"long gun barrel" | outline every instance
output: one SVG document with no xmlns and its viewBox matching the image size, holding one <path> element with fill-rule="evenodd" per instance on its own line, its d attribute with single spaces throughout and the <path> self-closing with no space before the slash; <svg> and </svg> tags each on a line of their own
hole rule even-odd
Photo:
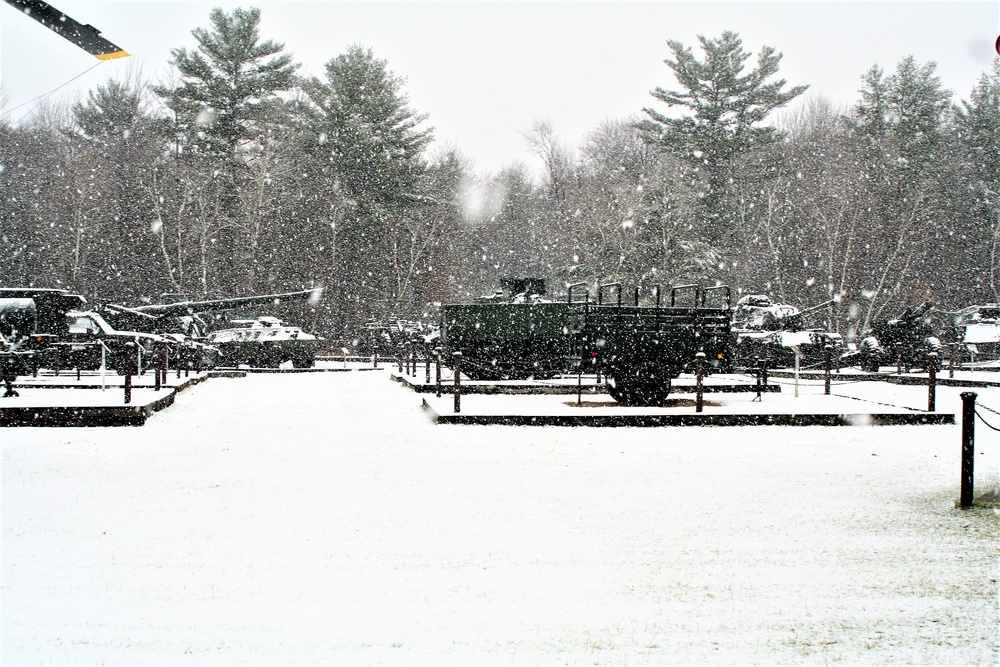
<svg viewBox="0 0 1000 667">
<path fill-rule="evenodd" d="M 167 304 L 153 304 L 129 308 L 112 304 L 112 308 L 154 317 L 177 316 L 231 309 L 255 305 L 276 304 L 286 301 L 318 300 L 322 295 L 322 288 L 312 289 L 289 293 L 199 301 L 184 301 Z"/>
</svg>

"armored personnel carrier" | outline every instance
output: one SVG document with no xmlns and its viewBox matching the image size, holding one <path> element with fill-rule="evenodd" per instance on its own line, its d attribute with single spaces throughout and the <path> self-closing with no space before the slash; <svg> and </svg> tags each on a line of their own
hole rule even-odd
<svg viewBox="0 0 1000 667">
<path fill-rule="evenodd" d="M 314 366 L 316 353 L 323 339 L 294 326 L 286 325 L 276 317 L 262 316 L 254 319 L 233 320 L 230 327 L 210 332 L 205 338 L 205 342 L 219 350 L 221 357 L 220 364 L 226 366 L 236 366 L 243 364 L 258 368 L 277 368 L 283 363 L 290 361 L 295 368 L 309 368 Z"/>
</svg>

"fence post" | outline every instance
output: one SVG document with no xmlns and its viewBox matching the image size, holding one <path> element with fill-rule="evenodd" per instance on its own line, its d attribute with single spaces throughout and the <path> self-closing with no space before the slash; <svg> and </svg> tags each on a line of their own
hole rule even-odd
<svg viewBox="0 0 1000 667">
<path fill-rule="evenodd" d="M 954 378 L 956 355 L 957 353 L 958 344 L 957 343 L 953 343 L 949 345 L 949 378 L 952 379 Z"/>
<path fill-rule="evenodd" d="M 397 355 L 398 371 L 401 375 L 403 372 L 403 345 L 398 343 L 397 348 Z"/>
<path fill-rule="evenodd" d="M 454 390 L 454 413 L 460 413 L 461 384 L 460 379 L 462 354 L 459 350 L 453 353 Z"/>
<path fill-rule="evenodd" d="M 125 370 L 124 383 L 124 404 L 130 404 L 132 396 L 132 379 L 135 345 L 134 343 L 130 342 L 125 344 L 125 358 L 123 364 Z"/>
<path fill-rule="evenodd" d="M 372 358 L 373 362 L 373 368 L 377 369 L 378 367 L 378 349 L 376 348 L 373 352 Z"/>
<path fill-rule="evenodd" d="M 423 348 L 425 359 L 425 384 L 429 385 L 431 381 L 431 352 L 426 341 L 425 340 Z"/>
<path fill-rule="evenodd" d="M 157 361 L 154 373 L 154 391 L 159 391 L 162 385 L 163 365 L 165 362 L 165 349 L 163 343 L 157 342 L 155 345 L 155 352 Z"/>
<path fill-rule="evenodd" d="M 935 351 L 928 354 L 928 411 L 931 412 L 935 411 L 936 405 L 936 374 L 938 359 L 938 355 Z"/>
<path fill-rule="evenodd" d="M 960 396 L 963 402 L 962 409 L 962 444 L 961 467 L 961 484 L 960 507 L 964 508 L 972 506 L 973 502 L 974 470 L 974 434 L 975 404 L 978 393 L 972 392 L 962 392 Z"/>
<path fill-rule="evenodd" d="M 703 399 L 704 383 L 703 381 L 706 355 L 703 351 L 699 351 L 696 355 L 696 412 L 699 413 L 703 411 Z"/>
<path fill-rule="evenodd" d="M 435 363 L 436 369 L 435 373 L 436 381 L 436 396 L 440 398 L 442 394 L 441 381 L 441 370 L 442 348 L 439 346 L 434 349 L 435 357 Z"/>
<path fill-rule="evenodd" d="M 825 365 L 824 378 L 824 391 L 825 395 L 830 395 L 831 391 L 831 363 L 832 345 L 826 344 L 824 347 L 824 361 Z"/>
</svg>

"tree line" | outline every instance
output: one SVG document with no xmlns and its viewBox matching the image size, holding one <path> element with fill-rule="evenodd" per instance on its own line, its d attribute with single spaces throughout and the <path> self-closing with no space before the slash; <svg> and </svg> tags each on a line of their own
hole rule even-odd
<svg viewBox="0 0 1000 667">
<path fill-rule="evenodd" d="M 261 38 L 259 9 L 214 10 L 208 27 L 192 30 L 197 46 L 172 50 L 172 80 L 153 84 L 136 75 L 97 86 L 84 100 L 62 108 L 47 103 L 15 126 L 6 113 L 0 123 L 0 285 L 68 288 L 94 299 L 139 305 L 172 291 L 209 299 L 324 286 L 326 298 L 311 307 L 307 325 L 336 340 L 349 341 L 369 318 L 428 316 L 428 305 L 494 292 L 501 277 L 544 277 L 553 285 L 620 281 L 643 289 L 691 282 L 730 284 L 738 294 L 761 293 L 804 307 L 829 300 L 828 327 L 857 337 L 875 320 L 928 299 L 944 310 L 1000 298 L 1000 60 L 974 84 L 969 98 L 956 104 L 935 73 L 936 65 L 905 56 L 890 73 L 875 65 L 860 78 L 859 98 L 853 108 L 839 109 L 819 98 L 778 113 L 808 88 L 778 79 L 781 54 L 764 46 L 752 62 L 736 32 L 699 40 L 699 52 L 671 39 L 666 64 L 678 87 L 652 90 L 650 106 L 633 117 L 604 121 L 578 146 L 565 145 L 549 122 L 537 122 L 524 137 L 544 168 L 540 177 L 521 163 L 484 175 L 457 149 L 433 151 L 429 117 L 411 107 L 403 79 L 364 45 L 353 45 L 327 62 L 321 77 L 303 77 L 283 44 Z"/>
</svg>

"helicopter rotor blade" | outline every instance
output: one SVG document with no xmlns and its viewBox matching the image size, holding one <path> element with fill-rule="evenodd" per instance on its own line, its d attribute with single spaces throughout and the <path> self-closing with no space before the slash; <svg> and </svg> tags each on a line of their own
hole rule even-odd
<svg viewBox="0 0 1000 667">
<path fill-rule="evenodd" d="M 130 54 L 114 44 L 100 36 L 100 31 L 90 25 L 82 24 L 73 19 L 51 5 L 40 0 L 5 0 L 9 4 L 99 59 L 104 60 L 126 57 Z"/>
</svg>

